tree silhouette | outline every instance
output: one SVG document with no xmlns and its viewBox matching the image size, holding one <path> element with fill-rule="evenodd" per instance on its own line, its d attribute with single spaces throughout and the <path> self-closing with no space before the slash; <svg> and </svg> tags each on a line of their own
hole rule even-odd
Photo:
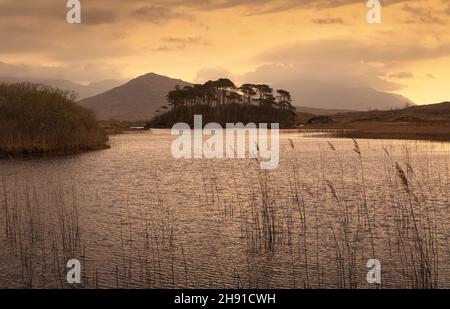
<svg viewBox="0 0 450 309">
<path fill-rule="evenodd" d="M 257 94 L 255 90 L 255 85 L 251 84 L 243 84 L 239 89 L 243 94 L 245 98 L 245 103 L 250 105 L 252 102 L 253 97 Z"/>
<path fill-rule="evenodd" d="M 230 79 L 222 78 L 214 81 L 210 80 L 203 84 L 196 84 L 183 87 L 177 86 L 167 94 L 168 106 L 159 107 L 163 114 L 156 116 L 149 124 L 149 126 L 161 126 L 166 127 L 180 121 L 191 123 L 194 115 L 201 114 L 206 118 L 208 122 L 218 122 L 223 124 L 229 122 L 263 122 L 267 123 L 276 122 L 285 127 L 293 126 L 295 121 L 295 107 L 293 107 L 291 95 L 288 91 L 280 89 L 276 91 L 276 96 L 274 96 L 273 90 L 269 85 L 263 84 L 252 84 L 248 83 L 244 84 L 238 88 Z"/>
</svg>

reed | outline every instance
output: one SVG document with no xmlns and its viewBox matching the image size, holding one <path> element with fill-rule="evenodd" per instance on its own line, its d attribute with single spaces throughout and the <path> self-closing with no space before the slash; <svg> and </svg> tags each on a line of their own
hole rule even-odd
<svg viewBox="0 0 450 309">
<path fill-rule="evenodd" d="M 16 285 L 29 288 L 44 287 L 72 288 L 65 281 L 65 264 L 68 259 L 79 258 L 83 264 L 82 288 L 191 288 L 214 287 L 257 288 L 262 287 L 321 288 L 373 288 L 366 281 L 366 262 L 374 257 L 382 261 L 384 287 L 419 288 L 449 287 L 448 262 L 450 255 L 448 233 L 448 214 L 450 185 L 449 166 L 428 153 L 413 147 L 374 146 L 369 142 L 353 141 L 349 143 L 319 142 L 319 151 L 309 152 L 290 139 L 282 147 L 280 169 L 276 171 L 261 171 L 258 160 L 241 160 L 226 163 L 213 161 L 199 163 L 198 186 L 187 201 L 201 211 L 195 219 L 182 217 L 181 213 L 191 214 L 183 205 L 174 204 L 172 197 L 166 194 L 159 174 L 155 170 L 147 201 L 133 199 L 131 191 L 127 193 L 116 217 L 112 216 L 111 235 L 104 236 L 108 244 L 95 243 L 112 251 L 111 260 L 103 265 L 95 254 L 88 226 L 90 209 L 83 208 L 84 193 L 74 181 L 56 178 L 44 184 L 15 175 L 1 175 L 0 202 L 2 241 L 10 260 L 18 261 L 7 277 L 16 276 Z M 199 234 L 191 235 L 183 228 L 188 220 L 197 220 L 202 223 Z M 215 164 L 226 164 L 230 178 L 219 178 L 219 167 Z M 375 164 L 369 157 L 374 150 L 383 154 Z M 208 234 L 208 244 L 204 243 L 204 232 Z"/>
</svg>

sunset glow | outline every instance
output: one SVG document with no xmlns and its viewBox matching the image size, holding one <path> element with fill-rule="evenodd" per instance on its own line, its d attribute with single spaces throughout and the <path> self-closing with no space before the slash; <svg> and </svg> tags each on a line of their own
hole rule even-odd
<svg viewBox="0 0 450 309">
<path fill-rule="evenodd" d="M 252 81 L 281 84 L 286 81 L 312 80 L 356 86 L 366 86 L 403 95 L 419 105 L 449 100 L 448 87 L 450 80 L 450 35 L 449 28 L 450 4 L 444 0 L 409 1 L 399 0 L 384 0 L 382 6 L 382 23 L 370 25 L 366 20 L 366 1 L 360 0 L 328 1 L 322 0 L 291 1 L 287 0 L 236 1 L 232 0 L 213 1 L 185 0 L 82 1 L 82 21 L 80 25 L 67 23 L 65 1 L 47 0 L 30 2 L 7 0 L 0 0 L 0 72 L 6 76 L 60 78 L 84 83 L 106 79 L 129 79 L 149 72 L 153 72 L 193 82 L 200 82 L 221 76 L 228 76 L 240 82 Z"/>
</svg>

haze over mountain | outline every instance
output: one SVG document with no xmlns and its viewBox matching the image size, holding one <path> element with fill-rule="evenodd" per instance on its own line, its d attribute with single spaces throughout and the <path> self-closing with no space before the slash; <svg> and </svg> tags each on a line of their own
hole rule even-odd
<svg viewBox="0 0 450 309">
<path fill-rule="evenodd" d="M 118 80 L 106 80 L 85 85 L 62 79 L 0 77 L 0 81 L 9 82 L 16 82 L 25 81 L 45 84 L 55 87 L 76 92 L 79 96 L 80 104 L 95 111 L 100 119 L 113 119 L 134 121 L 139 120 L 148 120 L 156 115 L 156 110 L 167 104 L 166 94 L 178 85 L 182 87 L 192 84 L 179 79 L 175 79 L 153 73 L 149 73 L 126 82 Z M 340 111 L 354 111 L 385 110 L 402 108 L 408 105 L 415 105 L 409 99 L 395 94 L 379 91 L 366 87 L 350 87 L 315 81 L 290 81 L 273 86 L 277 89 L 285 89 L 291 92 L 294 105 L 301 111 L 313 114 L 330 114 Z"/>
<path fill-rule="evenodd" d="M 319 116 L 307 113 L 298 112 L 297 117 L 297 124 L 310 128 L 331 129 L 340 131 L 339 136 L 350 138 L 404 139 L 417 140 L 435 140 L 450 141 L 450 102 L 443 102 L 441 103 L 422 105 L 417 105 L 401 109 L 385 110 L 360 111 L 343 113 L 341 112 L 333 115 Z"/>
<path fill-rule="evenodd" d="M 331 115 L 341 113 L 352 112 L 356 110 L 353 110 L 333 109 L 327 109 L 310 107 L 306 106 L 296 106 L 296 110 L 297 112 L 306 113 L 313 115 Z"/>
<path fill-rule="evenodd" d="M 39 78 L 21 77 L 0 76 L 0 82 L 16 83 L 21 82 L 28 82 L 48 85 L 53 87 L 75 92 L 78 94 L 78 98 L 79 100 L 99 94 L 119 85 L 123 84 L 126 80 L 116 80 L 112 79 L 95 82 L 85 85 L 62 79 Z"/>
<path fill-rule="evenodd" d="M 128 120 L 132 121 L 141 120 L 149 120 L 156 114 L 156 110 L 162 106 L 167 105 L 167 101 L 166 97 L 169 91 L 174 89 L 177 85 L 183 87 L 191 84 L 179 79 L 174 79 L 153 73 L 148 74 L 138 77 L 130 81 L 125 84 L 100 94 L 80 101 L 80 105 L 94 110 L 100 119 L 107 119 Z"/>
<path fill-rule="evenodd" d="M 179 79 L 174 79 L 153 73 L 149 73 L 132 80 L 125 84 L 95 96 L 81 100 L 81 104 L 96 111 L 100 119 L 139 120 L 144 120 L 152 118 L 160 107 L 167 104 L 166 96 L 169 91 L 174 89 L 176 85 L 183 87 L 191 84 Z M 275 89 L 286 89 L 292 93 L 294 100 L 294 105 L 298 107 L 320 108 L 320 109 L 365 111 L 373 109 L 389 109 L 402 108 L 409 104 L 414 104 L 409 100 L 398 95 L 363 87 L 355 88 L 340 86 L 318 82 L 307 81 L 298 83 L 291 82 L 281 85 L 277 85 Z"/>
<path fill-rule="evenodd" d="M 407 98 L 396 94 L 380 91 L 367 87 L 350 87 L 315 81 L 301 81 L 297 82 L 287 82 L 282 85 L 276 85 L 282 88 L 290 91 L 293 97 L 294 105 L 299 106 L 304 106 L 312 108 L 339 110 L 346 110 L 365 111 L 377 109 L 384 110 L 403 108 L 408 105 L 415 105 L 412 101 Z"/>
<path fill-rule="evenodd" d="M 331 116 L 337 122 L 366 122 L 381 121 L 393 123 L 395 122 L 418 123 L 424 124 L 422 123 L 444 124 L 447 126 L 450 124 L 450 102 L 444 102 L 440 103 L 436 103 L 427 105 L 418 105 L 396 110 L 360 112 L 352 112 L 336 114 Z"/>
</svg>

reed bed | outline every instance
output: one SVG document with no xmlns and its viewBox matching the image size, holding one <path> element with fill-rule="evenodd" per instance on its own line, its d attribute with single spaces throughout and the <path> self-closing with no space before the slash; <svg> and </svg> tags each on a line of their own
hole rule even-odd
<svg viewBox="0 0 450 309">
<path fill-rule="evenodd" d="M 93 288 L 371 288 L 450 288 L 449 209 L 450 180 L 448 152 L 439 157 L 420 146 L 378 145 L 366 141 L 336 142 L 318 142 L 314 150 L 303 149 L 299 141 L 287 140 L 282 147 L 280 169 L 273 171 L 260 170 L 258 160 L 220 161 L 201 161 L 196 165 L 186 165 L 185 173 L 193 177 L 182 184 L 193 182 L 193 190 L 182 199 L 169 195 L 162 171 L 155 170 L 141 195 L 136 195 L 132 187 L 121 195 L 123 199 L 111 204 L 111 213 L 95 214 L 95 205 L 102 204 L 102 196 L 87 193 L 74 181 L 59 179 L 41 183 L 15 175 L 1 175 L 0 204 L 3 249 L 0 253 L 2 264 L 11 263 L 0 275 L 0 287 L 51 288 L 74 288 L 65 281 L 67 260 L 78 258 L 82 265 L 82 284 L 74 287 Z M 382 284 L 369 284 L 366 280 L 368 259 L 379 259 L 382 264 Z"/>
</svg>

